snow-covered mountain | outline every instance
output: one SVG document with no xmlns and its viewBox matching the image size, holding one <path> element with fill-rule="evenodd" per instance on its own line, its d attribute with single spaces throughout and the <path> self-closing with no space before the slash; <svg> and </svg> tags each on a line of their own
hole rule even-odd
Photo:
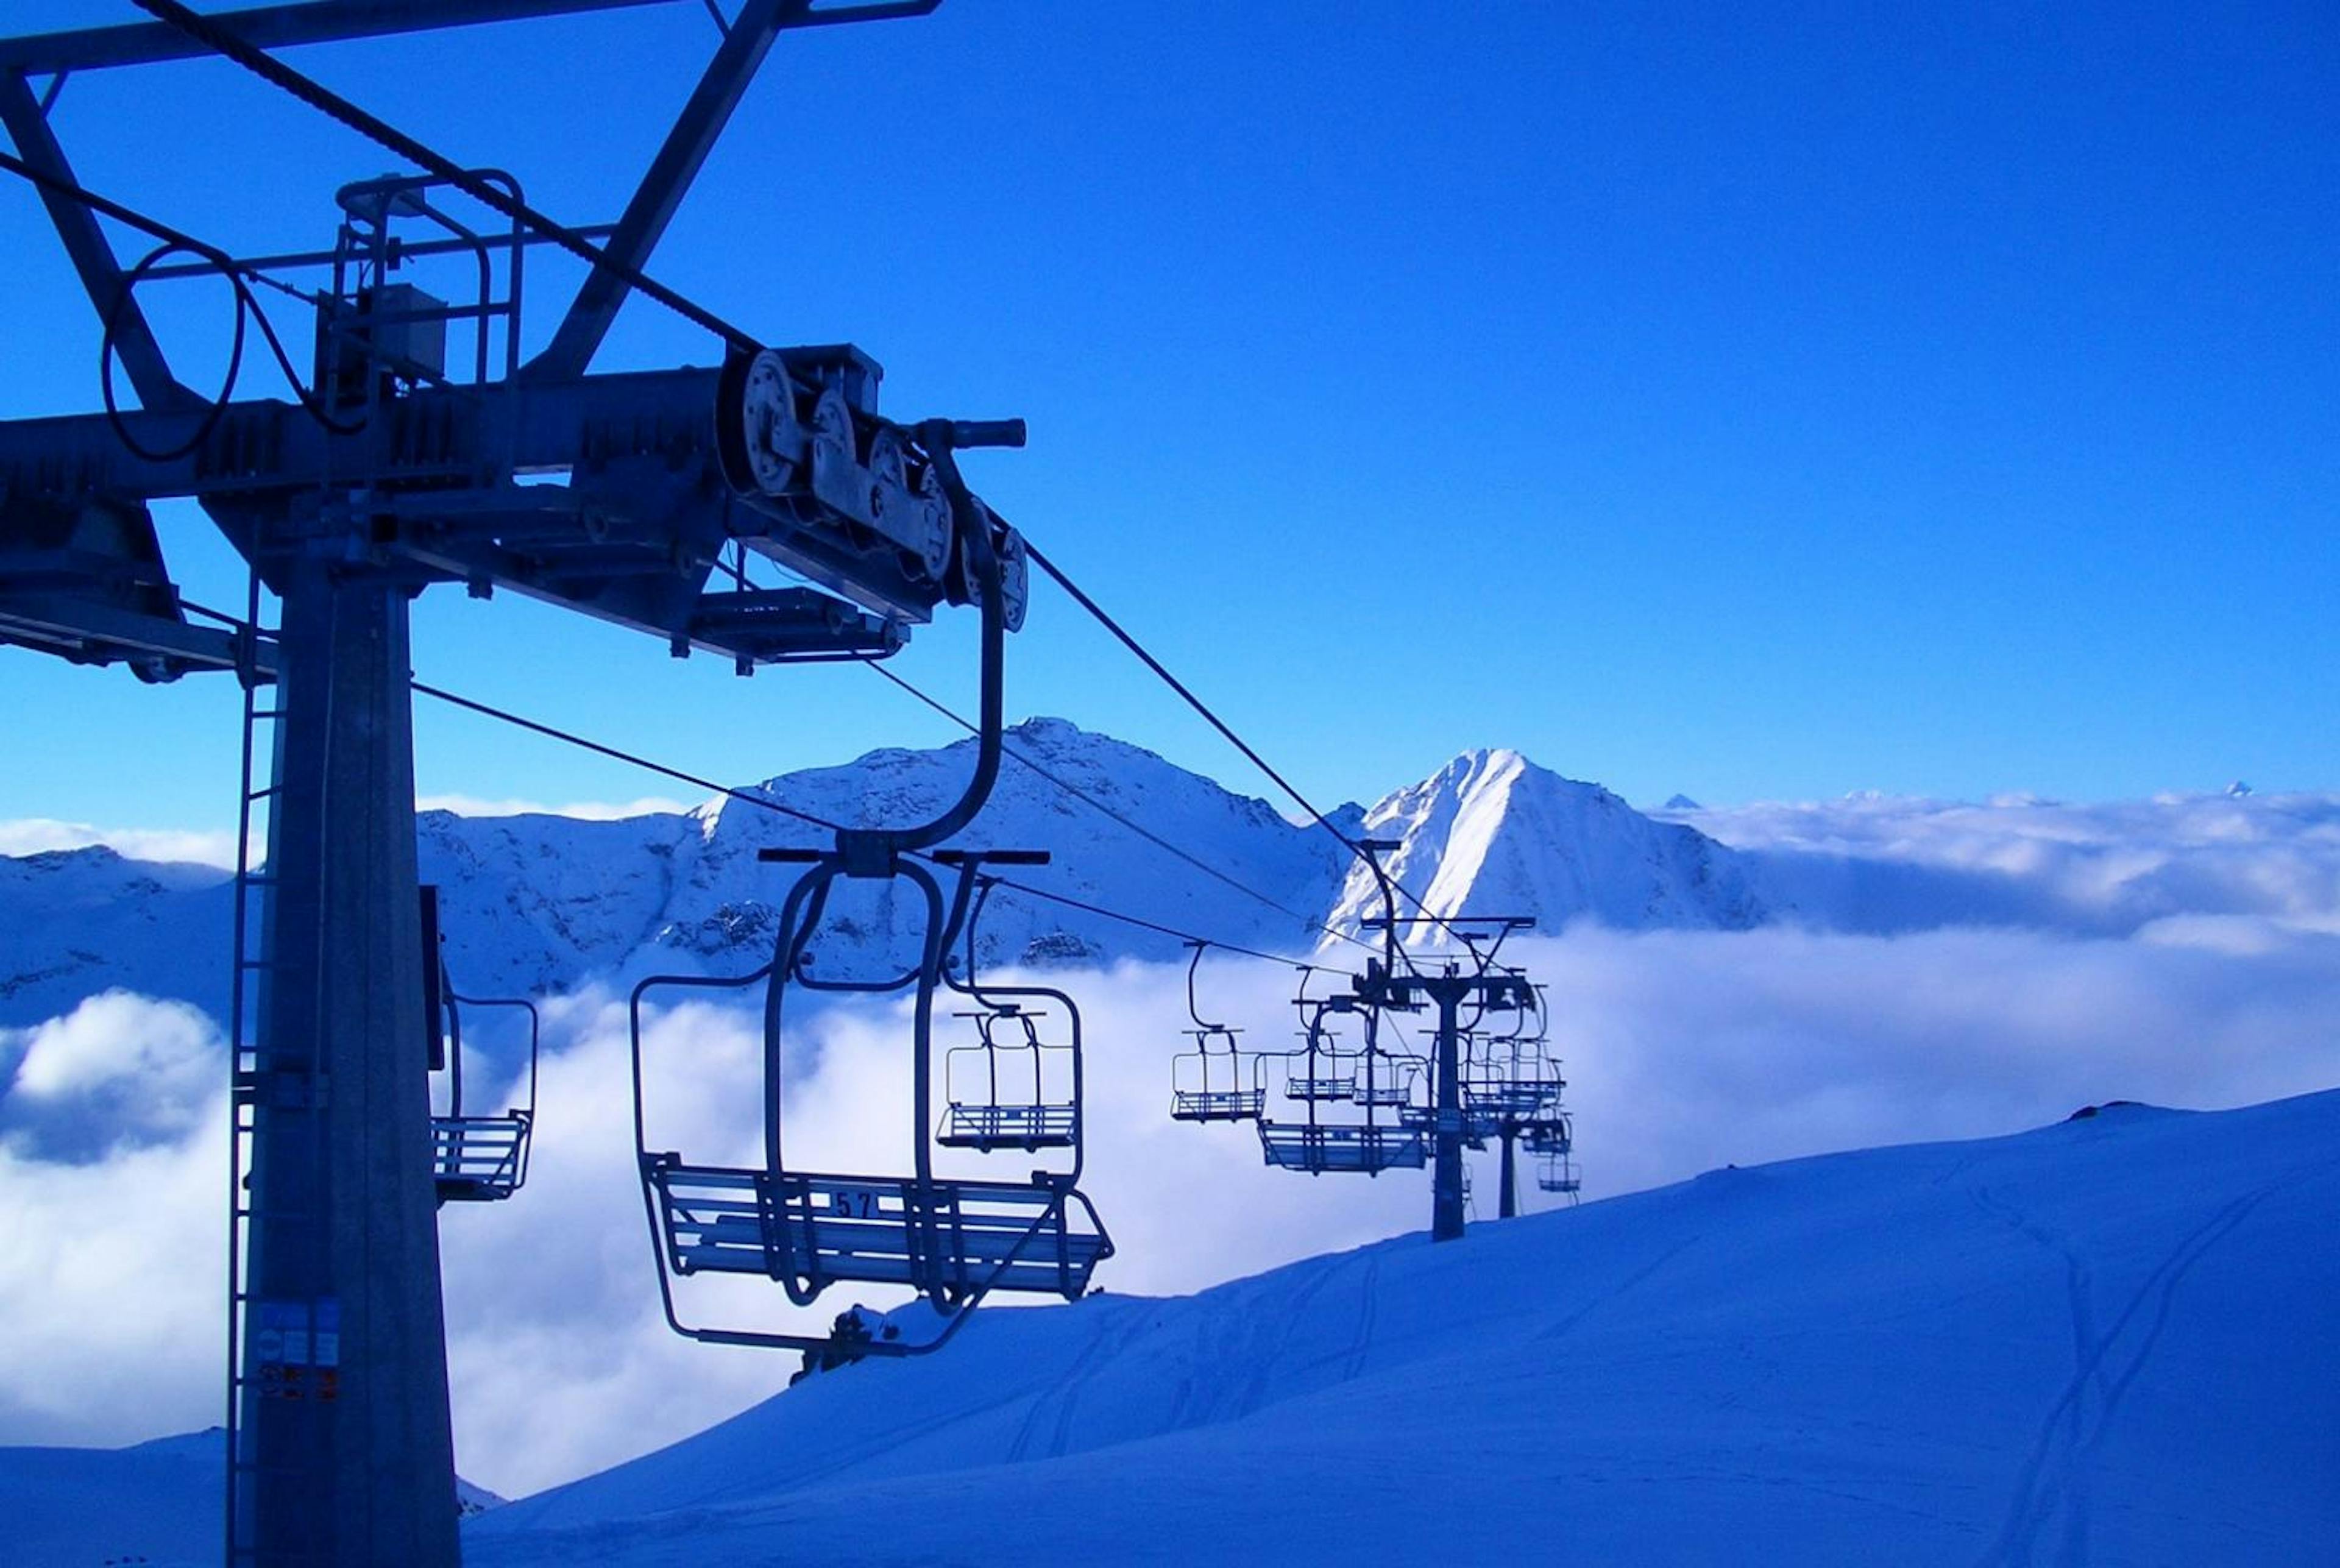
<svg viewBox="0 0 2340 1568">
<path fill-rule="evenodd" d="M 940 1355 L 827 1372 L 676 1446 L 471 1520 L 463 1553 L 473 1568 L 758 1563 L 1342 1563 L 1392 1558 L 1673 1564 L 2299 1563 L 2340 1562 L 2330 1304 L 2340 1290 L 2327 1234 L 2340 1190 L 2340 1091 L 2216 1114 L 2114 1105 L 2013 1137 L 1879 1149 L 1710 1173 L 1678 1186 L 1472 1229 L 1452 1247 L 1413 1235 L 1171 1299 L 1098 1295 L 1073 1305 L 981 1313 Z M 215 1437 L 115 1451 L 0 1449 L 0 1487 L 26 1568 L 86 1563 L 132 1548 L 166 1561 L 207 1551 L 219 1474 Z"/>
<path fill-rule="evenodd" d="M 225 1000 L 233 907 L 226 876 L 212 867 L 135 861 L 100 845 L 0 858 L 0 1027 L 28 1025 L 65 1014 L 85 997 L 116 987 L 195 1003 L 217 1017 Z"/>
<path fill-rule="evenodd" d="M 1528 916 L 1548 931 L 1583 918 L 1618 928 L 1747 928 L 1765 919 L 1766 908 L 1726 848 L 1685 824 L 1653 821 L 1601 786 L 1562 779 L 1509 749 L 1467 751 L 1425 781 L 1386 797 L 1364 813 L 1364 835 L 1399 846 L 1386 855 L 1385 868 L 1413 900 L 1400 899 L 1398 912 L 1450 919 L 1465 913 Z M 1352 862 L 1332 922 L 1344 929 L 1383 912 L 1386 901 L 1369 868 Z"/>
<path fill-rule="evenodd" d="M 864 826 L 926 820 L 954 799 L 974 763 L 973 740 L 930 750 L 879 749 L 846 765 L 789 773 L 692 811 L 604 821 L 541 815 L 480 818 L 426 812 L 419 822 L 422 876 L 441 886 L 449 960 L 459 987 L 476 996 L 537 993 L 652 972 L 740 973 L 767 959 L 792 868 L 759 862 L 759 849 L 825 843 L 827 834 L 788 813 Z M 1181 943 L 1156 926 L 1271 951 L 1301 954 L 1378 906 L 1353 859 L 1333 836 L 1128 743 L 1051 718 L 1016 726 L 993 800 L 960 844 L 1049 849 L 1053 864 L 1012 874 L 1054 899 L 1001 888 L 978 928 L 978 961 L 988 964 L 1173 958 Z M 1764 917 L 1729 851 L 1689 827 L 1651 822 L 1599 787 L 1565 780 L 1510 752 L 1476 752 L 1366 811 L 1348 805 L 1334 815 L 1342 829 L 1403 836 L 1397 871 L 1442 915 L 1495 904 L 1552 928 L 1585 917 L 1622 928 L 1744 928 Z M 51 1017 L 114 984 L 217 1010 L 223 997 L 228 897 L 218 871 L 148 867 L 98 848 L 0 861 L 0 1026 Z M 898 968 L 914 958 L 924 919 L 907 884 L 846 887 L 831 903 L 832 973 Z"/>
</svg>

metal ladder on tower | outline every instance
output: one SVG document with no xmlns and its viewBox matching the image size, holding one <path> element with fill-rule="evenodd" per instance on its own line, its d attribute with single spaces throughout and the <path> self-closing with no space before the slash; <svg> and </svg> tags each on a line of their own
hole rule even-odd
<svg viewBox="0 0 2340 1568">
<path fill-rule="evenodd" d="M 266 1111 L 266 1087 L 283 1080 L 264 1057 L 257 1023 L 263 1007 L 257 990 L 267 983 L 266 919 L 261 905 L 274 879 L 265 860 L 255 869 L 255 841 L 264 842 L 276 789 L 274 772 L 275 726 L 282 715 L 273 650 L 277 633 L 261 624 L 264 602 L 259 572 L 250 573 L 244 617 L 237 632 L 237 676 L 243 691 L 242 745 L 235 874 L 233 891 L 229 1035 L 231 1076 L 227 1275 L 228 1288 L 225 1438 L 224 1568 L 259 1568 L 263 1558 L 251 1541 L 250 1482 L 255 1467 L 243 1452 L 243 1409 L 248 1381 L 242 1354 L 253 1302 L 244 1282 L 253 1228 L 270 1217 L 258 1213 L 252 1194 L 252 1144 L 258 1120 Z"/>
</svg>

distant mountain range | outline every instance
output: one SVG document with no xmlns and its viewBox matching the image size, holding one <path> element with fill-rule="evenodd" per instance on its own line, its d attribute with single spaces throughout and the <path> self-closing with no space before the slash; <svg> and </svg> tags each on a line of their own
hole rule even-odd
<svg viewBox="0 0 2340 1568">
<path fill-rule="evenodd" d="M 2081 807 L 2018 796 L 1971 805 L 1869 795 L 1827 803 L 1705 809 L 1681 796 L 1648 816 L 1599 785 L 1563 779 L 1512 750 L 1463 752 L 1425 780 L 1332 814 L 1342 834 L 1395 841 L 1384 864 L 1428 913 L 1525 915 L 1547 933 L 1585 921 L 1618 930 L 1742 930 L 1777 922 L 1879 934 L 1959 926 L 2018 927 L 2117 937 L 2174 917 L 2235 915 L 2325 920 L 2340 904 L 2340 796 L 2203 794 Z M 933 750 L 875 750 L 847 765 L 788 773 L 690 811 L 600 821 L 551 815 L 421 817 L 421 872 L 441 886 L 450 964 L 459 986 L 479 996 L 554 992 L 658 972 L 739 974 L 767 959 L 792 868 L 758 861 L 761 848 L 821 844 L 828 835 L 787 812 L 867 827 L 922 821 L 955 798 L 973 765 L 973 740 Z M 961 844 L 1049 849 L 1053 863 L 1011 874 L 1046 897 L 1003 887 L 977 932 L 979 963 L 1041 966 L 1176 958 L 1182 932 L 1300 958 L 1383 910 L 1374 879 L 1332 835 L 1126 742 L 1046 717 L 1013 728 L 996 791 Z M 224 999 L 230 903 L 225 874 L 213 868 L 144 862 L 96 847 L 0 858 L 0 1027 L 40 1022 L 112 986 L 194 1002 L 216 1016 Z M 854 885 L 834 901 L 819 960 L 837 973 L 907 965 L 921 938 L 905 886 Z"/>
<path fill-rule="evenodd" d="M 739 973 L 767 958 L 791 870 L 758 861 L 759 849 L 824 843 L 822 831 L 758 801 L 859 827 L 923 820 L 954 799 L 974 763 L 972 739 L 932 750 L 875 750 L 847 765 L 786 774 L 690 811 L 601 821 L 546 815 L 472 818 L 430 811 L 419 820 L 422 876 L 440 885 L 450 964 L 460 986 L 478 995 L 538 993 L 657 971 Z M 1015 727 L 994 798 L 962 844 L 1049 849 L 1050 865 L 1016 870 L 1014 879 L 1072 903 L 1002 888 L 977 930 L 979 963 L 1042 965 L 1177 957 L 1182 943 L 1155 927 L 1301 957 L 1382 908 L 1373 879 L 1333 836 L 1126 742 L 1045 717 Z M 1333 818 L 1344 833 L 1396 839 L 1389 868 L 1433 913 L 1490 912 L 1531 916 L 1547 931 L 1586 918 L 1618 928 L 1746 928 L 1769 916 L 1733 853 L 1688 825 L 1650 819 L 1602 788 L 1563 779 L 1509 750 L 1466 752 L 1429 779 Z M 0 1023 L 34 1022 L 113 985 L 216 1009 L 223 992 L 229 904 L 223 874 L 207 868 L 146 864 L 98 847 L 0 859 Z M 848 971 L 909 962 L 920 938 L 911 898 L 898 887 L 853 888 L 835 902 L 824 958 Z"/>
</svg>

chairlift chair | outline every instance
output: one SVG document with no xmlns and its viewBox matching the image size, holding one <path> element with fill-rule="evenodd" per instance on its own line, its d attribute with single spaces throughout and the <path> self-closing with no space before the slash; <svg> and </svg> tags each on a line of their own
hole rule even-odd
<svg viewBox="0 0 2340 1568">
<path fill-rule="evenodd" d="M 1575 1201 L 1581 1188 L 1580 1172 L 1572 1160 L 1564 1151 L 1544 1155 L 1538 1164 L 1537 1180 L 1539 1188 L 1545 1192 L 1568 1195 L 1572 1202 Z"/>
<path fill-rule="evenodd" d="M 931 821 L 909 829 L 840 829 L 831 849 L 763 849 L 760 859 L 808 865 L 783 901 L 771 961 L 744 977 L 650 976 L 634 988 L 630 1007 L 636 1146 L 665 1315 L 676 1332 L 699 1340 L 838 1354 L 838 1338 L 687 1325 L 678 1314 L 675 1281 L 702 1273 L 762 1276 L 779 1284 L 790 1301 L 807 1305 L 835 1283 L 904 1285 L 948 1318 L 940 1335 L 926 1341 L 856 1337 L 844 1355 L 915 1355 L 940 1348 L 991 1292 L 1010 1290 L 1078 1298 L 1113 1246 L 1091 1203 L 1076 1189 L 1083 1156 L 1076 1108 L 1069 1172 L 1034 1171 L 1024 1182 L 936 1176 L 934 1005 L 947 980 L 947 961 L 983 863 L 1045 863 L 1046 854 L 933 850 L 969 825 L 995 785 L 1002 759 L 1002 669 L 1007 607 L 992 516 L 967 491 L 952 459 L 950 428 L 935 422 L 918 428 L 951 507 L 957 551 L 982 618 L 980 721 L 975 772 L 957 801 Z M 790 987 L 811 993 L 911 997 L 910 1173 L 873 1175 L 802 1171 L 787 1164 L 784 1135 L 783 1012 Z M 658 987 L 734 989 L 762 987 L 763 1161 L 746 1167 L 696 1163 L 649 1145 L 645 1105 L 642 999 Z M 909 886 L 925 916 L 919 961 L 901 973 L 837 978 L 816 972 L 826 907 L 838 879 Z M 941 885 L 920 858 L 957 869 L 957 891 L 947 910 Z M 1074 1105 L 1079 1100 L 1077 1017 L 1061 997 L 1074 1026 Z M 1008 988 L 975 988 L 963 987 L 993 1008 Z"/>
<path fill-rule="evenodd" d="M 1265 1108 L 1264 1062 L 1259 1054 L 1241 1051 L 1236 1039 L 1239 1030 L 1205 1027 L 1185 1032 L 1195 1040 L 1196 1049 L 1174 1057 L 1172 1119 L 1196 1122 L 1230 1122 L 1259 1119 Z"/>
<path fill-rule="evenodd" d="M 1419 1087 L 1425 1079 L 1429 1066 L 1422 1057 L 1407 1055 L 1370 1054 L 1359 1072 L 1354 1097 L 1360 1105 L 1381 1107 L 1403 1107 L 1414 1106 L 1419 1097 Z"/>
<path fill-rule="evenodd" d="M 1189 1012 L 1195 1027 L 1184 1032 L 1195 1042 L 1195 1049 L 1174 1056 L 1172 1119 L 1196 1122 L 1225 1122 L 1258 1119 L 1264 1113 L 1264 1060 L 1259 1053 L 1243 1052 L 1238 1043 L 1240 1030 L 1202 1018 L 1195 992 L 1196 972 L 1207 944 L 1196 939 L 1187 978 Z"/>
<path fill-rule="evenodd" d="M 989 1153 L 1003 1149 L 1037 1150 L 1073 1146 L 1078 1136 L 1079 1107 L 1070 1086 L 1072 1047 L 1043 1044 L 1033 1013 L 1013 1003 L 954 1015 L 976 1023 L 980 1043 L 950 1048 L 946 1057 L 947 1108 L 936 1141 L 944 1146 Z M 1021 1036 L 1002 1041 L 997 1031 L 1011 1024 Z M 1052 1061 L 1061 1064 L 1057 1072 L 1048 1070 Z"/>
<path fill-rule="evenodd" d="M 1430 1082 L 1430 1063 L 1417 1053 L 1388 1051 L 1381 1043 L 1381 1011 L 1377 1007 L 1360 1005 L 1356 1009 L 1363 1021 L 1363 1055 L 1359 1065 L 1353 1098 L 1363 1107 L 1395 1108 L 1413 1106 Z"/>
<path fill-rule="evenodd" d="M 798 1305 L 808 1305 L 831 1285 L 845 1282 L 907 1285 L 947 1315 L 957 1315 L 993 1291 L 1035 1292 L 1077 1299 L 1112 1246 L 1092 1205 L 1077 1189 L 1077 1113 L 1074 1116 L 1075 1170 L 1066 1174 L 1036 1172 L 1024 1182 L 937 1177 L 927 1136 L 933 1086 L 932 1022 L 945 940 L 953 926 L 935 878 L 917 863 L 900 859 L 891 871 L 922 896 L 929 919 L 921 964 L 900 975 L 828 979 L 814 972 L 813 945 L 831 885 L 846 871 L 842 856 L 823 853 L 787 898 L 773 963 L 728 984 L 765 983 L 766 1162 L 758 1169 L 687 1164 L 679 1153 L 640 1147 L 646 1201 L 657 1236 L 669 1321 L 686 1335 L 721 1342 L 808 1346 L 803 1337 L 689 1327 L 675 1318 L 669 1275 L 731 1272 L 771 1277 Z M 817 1173 L 788 1168 L 782 1144 L 780 1045 L 783 996 L 791 984 L 815 993 L 913 996 L 913 1171 L 908 1176 Z M 652 986 L 709 984 L 699 977 L 656 977 L 636 988 L 635 1033 L 640 1069 L 640 999 Z M 878 1354 L 912 1354 L 925 1345 L 876 1346 Z M 979 857 L 962 860 L 962 891 Z"/>
<path fill-rule="evenodd" d="M 426 1002 L 443 1022 L 443 1036 L 434 1032 L 433 1047 L 442 1053 L 448 1089 L 448 1110 L 431 1115 L 433 1187 L 437 1203 L 500 1201 L 510 1198 L 524 1186 L 529 1169 L 540 1065 L 540 1019 L 535 1005 L 527 999 L 470 997 L 456 993 L 441 962 L 435 967 L 437 982 Z M 465 1007 L 520 1009 L 528 1016 L 529 1063 L 524 1103 L 491 1116 L 465 1112 L 461 1013 Z M 426 899 L 426 908 L 435 908 L 435 901 Z"/>
<path fill-rule="evenodd" d="M 1374 1087 L 1393 1080 L 1392 1058 L 1378 1051 L 1375 1013 L 1350 996 L 1311 1001 L 1301 998 L 1306 1045 L 1285 1058 L 1301 1064 L 1296 1076 L 1287 1071 L 1287 1097 L 1308 1106 L 1304 1121 L 1278 1123 L 1263 1117 L 1257 1125 L 1265 1165 L 1315 1175 L 1341 1173 L 1376 1175 L 1384 1169 L 1423 1167 L 1430 1156 L 1430 1141 L 1422 1129 L 1406 1124 L 1402 1110 L 1386 1121 L 1380 1118 L 1383 1108 L 1397 1109 L 1397 1104 Z M 1344 1052 L 1325 1045 L 1332 1037 L 1324 1021 L 1328 1013 L 1362 1013 L 1365 1041 L 1358 1051 Z M 1324 1120 L 1321 1107 L 1354 1105 L 1363 1119 Z"/>
<path fill-rule="evenodd" d="M 1542 1114 L 1526 1127 L 1523 1140 L 1525 1148 L 1534 1154 L 1564 1156 L 1572 1152 L 1572 1118 L 1565 1111 L 1550 1111 Z"/>
<path fill-rule="evenodd" d="M 1314 1104 L 1352 1101 L 1356 1098 L 1358 1067 L 1363 1058 L 1363 1051 L 1344 1051 L 1324 1019 L 1328 1013 L 1353 1011 L 1352 998 L 1337 997 L 1298 1002 L 1303 1014 L 1302 1047 L 1284 1054 L 1284 1097 L 1288 1099 Z"/>
<path fill-rule="evenodd" d="M 1359 1172 L 1371 1175 L 1387 1169 L 1424 1167 L 1430 1156 L 1429 1139 L 1421 1129 L 1391 1124 L 1280 1124 L 1264 1121 L 1258 1125 L 1265 1165 L 1313 1174 Z"/>
</svg>

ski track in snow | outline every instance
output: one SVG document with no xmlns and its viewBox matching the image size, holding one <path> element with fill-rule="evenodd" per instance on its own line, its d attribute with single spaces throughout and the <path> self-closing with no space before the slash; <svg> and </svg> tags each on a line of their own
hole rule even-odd
<svg viewBox="0 0 2340 1568">
<path fill-rule="evenodd" d="M 2057 1568 L 2086 1568 L 2089 1556 L 2090 1458 L 2104 1444 L 2123 1397 L 2148 1361 L 2165 1329 L 2178 1285 L 2214 1246 L 2240 1226 L 2253 1209 L 2279 1188 L 2340 1166 L 2339 1160 L 2277 1178 L 2225 1205 L 2173 1246 L 2129 1297 L 2108 1328 L 2100 1334 L 2092 1327 L 2093 1275 L 2082 1254 L 2066 1238 L 2033 1222 L 1979 1186 L 1968 1190 L 1978 1207 L 2061 1257 L 2067 1265 L 2075 1350 L 2076 1371 L 2041 1422 L 2038 1434 L 2020 1471 L 1998 1538 L 1977 1561 L 1977 1568 L 2027 1568 L 2037 1562 L 2040 1534 L 2059 1512 L 2065 1523 L 2051 1560 Z M 2106 1369 L 2127 1327 L 2150 1303 L 2151 1315 L 2125 1366 L 2107 1380 Z"/>
</svg>

